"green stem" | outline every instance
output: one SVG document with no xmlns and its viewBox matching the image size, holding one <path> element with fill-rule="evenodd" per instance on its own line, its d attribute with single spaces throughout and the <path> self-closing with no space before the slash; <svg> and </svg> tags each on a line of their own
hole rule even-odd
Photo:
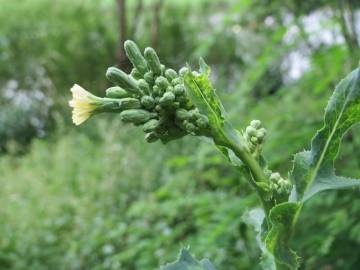
<svg viewBox="0 0 360 270">
<path fill-rule="evenodd" d="M 248 166 L 250 170 L 255 182 L 262 182 L 267 184 L 268 180 L 263 171 L 263 170 L 260 165 L 252 155 L 242 146 L 237 145 L 229 141 L 227 147 L 228 147 L 234 152 L 237 157 L 241 159 L 244 163 L 244 164 Z"/>
<path fill-rule="evenodd" d="M 272 205 L 271 201 L 266 201 L 264 197 L 265 193 L 263 189 L 257 183 L 262 183 L 266 184 L 269 181 L 264 172 L 262 168 L 258 162 L 245 147 L 234 142 L 225 135 L 226 141 L 225 146 L 232 150 L 237 157 L 249 168 L 250 174 L 249 182 L 256 190 L 264 209 L 266 215 L 266 220 L 268 223 L 268 218 L 269 212 L 273 205 Z"/>
</svg>

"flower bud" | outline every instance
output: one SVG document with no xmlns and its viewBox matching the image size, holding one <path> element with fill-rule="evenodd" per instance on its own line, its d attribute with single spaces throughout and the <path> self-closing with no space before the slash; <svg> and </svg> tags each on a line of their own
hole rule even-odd
<svg viewBox="0 0 360 270">
<path fill-rule="evenodd" d="M 151 133 L 147 133 L 145 136 L 145 140 L 150 143 L 155 142 L 159 139 L 159 138 L 155 132 L 149 132 Z"/>
<path fill-rule="evenodd" d="M 281 179 L 281 175 L 277 172 L 273 173 L 270 175 L 270 180 L 276 182 L 277 182 Z"/>
<path fill-rule="evenodd" d="M 146 73 L 148 70 L 148 68 L 147 63 L 145 59 L 142 55 L 138 47 L 135 42 L 131 41 L 132 40 L 128 40 L 124 42 L 124 47 L 126 54 L 133 65 L 142 75 Z"/>
<path fill-rule="evenodd" d="M 175 95 L 171 92 L 167 92 L 160 98 L 159 102 L 161 105 L 166 106 L 170 105 L 174 102 L 175 98 Z"/>
<path fill-rule="evenodd" d="M 246 129 L 246 134 L 250 136 L 248 137 L 255 136 L 256 136 L 257 132 L 255 128 L 251 126 L 248 126 Z"/>
<path fill-rule="evenodd" d="M 158 57 L 154 49 L 149 47 L 147 47 L 144 52 L 144 55 L 149 67 L 154 74 L 158 76 L 162 74 L 161 69 L 161 65 Z"/>
<path fill-rule="evenodd" d="M 135 68 L 133 68 L 130 74 L 130 77 L 131 75 L 134 79 L 138 80 L 142 78 L 142 74 Z"/>
<path fill-rule="evenodd" d="M 258 139 L 263 139 L 266 135 L 267 132 L 265 128 L 263 128 L 259 129 L 256 133 L 256 137 L 260 138 Z"/>
<path fill-rule="evenodd" d="M 136 109 L 141 108 L 139 100 L 134 98 L 122 98 L 124 99 L 120 99 L 118 103 L 121 110 Z"/>
<path fill-rule="evenodd" d="M 183 84 L 183 79 L 180 77 L 178 77 L 174 79 L 171 81 L 171 83 L 174 87 L 175 86 L 179 84 Z"/>
<path fill-rule="evenodd" d="M 111 87 L 106 90 L 106 96 L 110 98 L 122 98 L 129 97 L 132 95 L 125 90 L 118 86 L 113 86 L 115 87 Z"/>
<path fill-rule="evenodd" d="M 148 121 L 143 125 L 143 131 L 147 133 L 150 132 L 155 131 L 159 126 L 159 120 L 153 119 L 152 119 Z"/>
<path fill-rule="evenodd" d="M 157 114 L 148 112 L 148 111 L 140 109 L 129 109 L 131 110 L 126 110 L 120 113 L 121 120 L 125 122 L 128 122 L 136 124 L 142 124 L 146 122 L 152 118 L 154 118 L 158 115 Z"/>
<path fill-rule="evenodd" d="M 188 132 L 192 133 L 193 132 L 197 130 L 195 129 L 197 129 L 195 125 L 189 122 L 188 122 L 186 123 L 185 124 L 185 128 Z"/>
<path fill-rule="evenodd" d="M 165 69 L 166 69 L 165 65 L 161 64 L 160 67 L 162 76 L 163 75 L 165 75 Z"/>
<path fill-rule="evenodd" d="M 170 85 L 170 87 L 169 85 L 166 89 L 166 92 L 172 92 L 173 94 L 174 90 L 174 87 Z"/>
<path fill-rule="evenodd" d="M 250 122 L 250 126 L 251 126 L 256 129 L 259 129 L 261 126 L 261 121 L 259 120 L 253 120 Z"/>
<path fill-rule="evenodd" d="M 163 109 L 160 105 L 156 105 L 155 107 L 155 111 L 160 112 L 164 111 L 163 110 Z"/>
<path fill-rule="evenodd" d="M 191 118 L 191 112 L 190 114 L 187 110 L 180 108 L 181 109 L 177 109 L 175 113 L 176 118 L 180 120 L 187 120 Z"/>
<path fill-rule="evenodd" d="M 109 67 L 106 73 L 106 77 L 112 82 L 116 84 L 130 92 L 137 94 L 141 94 L 136 80 L 119 69 L 114 67 Z"/>
<path fill-rule="evenodd" d="M 151 85 L 154 83 L 154 75 L 152 71 L 150 71 L 144 74 L 144 78 L 147 83 Z"/>
<path fill-rule="evenodd" d="M 154 96 L 160 96 L 161 95 L 163 91 L 156 85 L 153 87 L 153 92 L 152 92 Z"/>
<path fill-rule="evenodd" d="M 185 93 L 185 89 L 184 85 L 180 84 L 176 84 L 178 85 L 175 85 L 174 90 L 174 94 L 177 96 L 183 95 Z"/>
<path fill-rule="evenodd" d="M 143 96 L 141 99 L 141 104 L 147 109 L 152 109 L 155 105 L 155 101 L 153 97 L 149 96 Z"/>
<path fill-rule="evenodd" d="M 150 94 L 150 89 L 149 85 L 144 79 L 140 79 L 139 81 L 138 79 L 138 84 L 139 88 L 142 92 L 146 94 Z"/>
<path fill-rule="evenodd" d="M 156 78 L 155 83 L 160 89 L 165 90 L 166 90 L 166 89 L 169 85 L 169 84 L 168 80 L 164 77 L 162 76 L 158 76 L 160 77 Z"/>
<path fill-rule="evenodd" d="M 180 76 L 184 76 L 188 71 L 189 73 L 189 69 L 186 67 L 182 67 L 179 71 Z"/>
<path fill-rule="evenodd" d="M 201 115 L 196 121 L 196 125 L 200 128 L 202 129 L 207 128 L 209 123 L 208 119 L 205 115 Z"/>
<path fill-rule="evenodd" d="M 175 70 L 171 69 L 166 69 L 165 74 L 165 76 L 170 82 L 178 76 Z"/>
</svg>

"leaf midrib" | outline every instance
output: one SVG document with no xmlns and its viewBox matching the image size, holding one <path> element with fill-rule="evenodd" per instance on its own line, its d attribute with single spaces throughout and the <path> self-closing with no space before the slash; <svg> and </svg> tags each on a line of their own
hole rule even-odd
<svg viewBox="0 0 360 270">
<path fill-rule="evenodd" d="M 302 200 L 305 196 L 305 195 L 315 180 L 324 158 L 327 150 L 330 144 L 342 117 L 348 103 L 348 99 L 351 91 L 352 89 L 346 97 L 343 105 L 338 118 L 337 119 L 333 128 L 328 138 L 320 156 L 319 160 L 318 160 L 314 169 L 310 176 L 310 180 L 306 186 L 302 196 Z M 325 122 L 323 128 L 318 132 L 321 132 L 325 127 L 326 129 L 326 124 Z"/>
</svg>

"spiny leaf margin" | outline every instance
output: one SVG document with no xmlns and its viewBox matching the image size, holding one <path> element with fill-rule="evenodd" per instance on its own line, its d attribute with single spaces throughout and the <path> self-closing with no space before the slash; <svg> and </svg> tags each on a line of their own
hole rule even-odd
<svg viewBox="0 0 360 270">
<path fill-rule="evenodd" d="M 209 260 L 205 259 L 198 261 L 192 257 L 188 250 L 188 249 L 183 248 L 180 252 L 180 254 L 178 260 L 174 262 L 164 266 L 159 269 L 161 270 L 216 270 Z"/>
<path fill-rule="evenodd" d="M 312 140 L 310 150 L 301 152 L 295 155 L 293 164 L 293 168 L 290 175 L 294 185 L 289 201 L 305 201 L 320 191 L 332 189 L 337 189 L 360 186 L 360 180 L 336 176 L 334 167 L 334 163 L 338 154 L 339 149 L 342 138 L 349 128 L 360 122 L 360 67 L 352 72 L 338 84 L 325 110 L 324 123 L 323 128 L 319 130 Z"/>
</svg>

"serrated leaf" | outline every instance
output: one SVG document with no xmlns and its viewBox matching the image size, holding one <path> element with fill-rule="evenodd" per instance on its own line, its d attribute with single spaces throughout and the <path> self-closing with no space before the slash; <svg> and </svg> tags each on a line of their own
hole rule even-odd
<svg viewBox="0 0 360 270">
<path fill-rule="evenodd" d="M 161 268 L 161 270 L 216 270 L 214 266 L 211 264 L 209 260 L 205 259 L 201 261 L 197 261 L 192 257 L 187 249 L 182 249 L 180 253 L 179 257 L 177 261 L 173 263 L 171 263 Z"/>
<path fill-rule="evenodd" d="M 291 237 L 295 221 L 299 210 L 301 206 L 300 203 L 293 203 L 288 202 L 279 204 L 272 208 L 269 215 L 270 229 L 266 236 L 265 241 L 266 251 L 263 256 L 262 263 L 265 270 L 293 270 L 298 269 L 299 266 L 298 257 L 295 252 L 290 249 L 289 245 L 289 241 Z M 275 261 L 276 268 L 274 269 L 273 258 Z"/>
<path fill-rule="evenodd" d="M 261 260 L 260 264 L 264 270 L 293 270 L 298 268 L 298 258 L 294 252 L 289 247 L 288 241 L 291 237 L 295 219 L 300 206 L 299 204 L 293 203 L 284 203 L 276 206 L 270 211 L 268 223 L 265 219 L 265 212 L 261 209 L 254 209 L 250 211 L 243 216 L 243 220 L 254 228 L 257 233 L 257 242 L 262 252 Z M 268 225 L 271 228 L 267 229 Z"/>
<path fill-rule="evenodd" d="M 223 147 L 226 141 L 230 140 L 237 145 L 242 145 L 241 138 L 239 135 L 237 130 L 233 128 L 231 124 L 225 119 L 225 111 L 215 89 L 212 85 L 209 79 L 210 69 L 204 61 L 203 59 L 200 59 L 201 73 L 199 76 L 189 72 L 184 76 L 184 82 L 188 96 L 201 113 L 207 116 L 209 120 L 212 136 L 221 152 L 226 156 L 233 165 L 238 166 L 242 163 L 230 150 L 225 147 Z"/>
<path fill-rule="evenodd" d="M 207 115 L 212 126 L 223 128 L 224 124 L 224 109 L 219 98 L 208 77 L 208 72 L 210 74 L 209 67 L 206 72 L 202 73 L 199 75 L 194 75 L 193 73 L 189 72 L 184 76 L 184 80 L 187 92 L 187 93 L 192 101 L 202 114 Z"/>
<path fill-rule="evenodd" d="M 334 162 L 337 156 L 342 138 L 348 129 L 360 121 L 360 69 L 357 68 L 338 84 L 325 110 L 324 125 L 322 129 L 318 131 L 312 141 L 310 150 L 299 153 L 295 155 L 293 169 L 291 173 L 291 179 L 295 185 L 290 198 L 291 201 L 305 201 L 315 194 L 323 190 L 347 188 L 349 187 L 360 186 L 360 180 L 336 176 L 334 168 Z"/>
</svg>

